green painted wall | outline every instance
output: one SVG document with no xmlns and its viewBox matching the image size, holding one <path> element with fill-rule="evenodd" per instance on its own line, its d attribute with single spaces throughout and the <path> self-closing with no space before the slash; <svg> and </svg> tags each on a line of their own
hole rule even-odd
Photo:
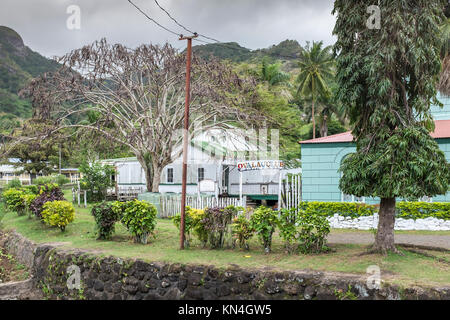
<svg viewBox="0 0 450 320">
<path fill-rule="evenodd" d="M 439 95 L 438 96 L 439 101 L 443 104 L 443 107 L 441 108 L 437 106 L 431 106 L 431 112 L 435 120 L 446 120 L 450 119 L 450 97 L 446 97 Z"/>
<path fill-rule="evenodd" d="M 303 200 L 308 201 L 342 201 L 342 195 L 339 186 L 340 173 L 338 171 L 342 159 L 348 154 L 356 151 L 356 146 L 352 143 L 319 143 L 317 144 L 303 144 L 301 152 L 302 154 L 302 190 Z M 444 151 L 447 161 L 450 161 L 450 139 L 437 139 L 439 147 Z M 445 195 L 433 197 L 433 202 L 450 202 L 450 192 Z M 366 198 L 365 203 L 378 203 L 379 199 L 370 198 Z"/>
</svg>

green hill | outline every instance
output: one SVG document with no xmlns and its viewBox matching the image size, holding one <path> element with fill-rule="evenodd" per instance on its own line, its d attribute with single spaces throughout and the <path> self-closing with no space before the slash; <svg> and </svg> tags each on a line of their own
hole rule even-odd
<svg viewBox="0 0 450 320">
<path fill-rule="evenodd" d="M 208 58 L 212 56 L 221 59 L 227 59 L 234 62 L 248 62 L 254 60 L 258 60 L 264 57 L 268 57 L 274 60 L 280 60 L 285 62 L 289 62 L 297 59 L 302 49 L 301 45 L 295 40 L 284 40 L 280 44 L 264 49 L 251 50 L 241 46 L 237 43 L 233 42 L 227 43 L 216 43 L 193 46 L 193 52 L 203 58 Z"/>
<path fill-rule="evenodd" d="M 31 105 L 29 101 L 22 99 L 18 96 L 18 92 L 23 88 L 30 79 L 39 75 L 45 72 L 55 70 L 59 66 L 57 62 L 46 58 L 26 46 L 18 33 L 8 27 L 0 26 L 0 131 L 16 125 L 21 118 L 27 118 L 31 116 Z"/>
</svg>

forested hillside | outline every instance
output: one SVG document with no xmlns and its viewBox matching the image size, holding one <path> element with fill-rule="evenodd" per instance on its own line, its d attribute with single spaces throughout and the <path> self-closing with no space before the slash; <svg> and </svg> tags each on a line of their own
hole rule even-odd
<svg viewBox="0 0 450 320">
<path fill-rule="evenodd" d="M 31 106 L 29 102 L 23 99 L 19 98 L 18 93 L 30 79 L 48 71 L 54 70 L 59 66 L 56 62 L 46 58 L 26 46 L 18 33 L 8 27 L 0 26 L 0 131 L 6 130 L 19 124 L 21 119 L 28 118 L 31 116 Z"/>
</svg>

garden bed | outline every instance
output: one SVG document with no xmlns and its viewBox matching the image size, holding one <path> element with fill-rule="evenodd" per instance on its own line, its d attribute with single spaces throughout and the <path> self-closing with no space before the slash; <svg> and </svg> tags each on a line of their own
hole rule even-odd
<svg viewBox="0 0 450 320">
<path fill-rule="evenodd" d="M 155 232 L 156 238 L 151 238 L 148 245 L 135 244 L 132 238 L 123 225 L 117 223 L 116 230 L 111 241 L 100 241 L 96 240 L 94 219 L 90 213 L 91 207 L 87 208 L 77 208 L 74 222 L 68 225 L 66 231 L 62 232 L 57 228 L 48 227 L 35 218 L 30 219 L 26 216 L 18 217 L 16 213 L 8 212 L 2 221 L 4 229 L 13 229 L 36 243 L 61 243 L 61 247 L 69 249 L 76 248 L 87 250 L 101 256 L 114 256 L 124 258 L 137 258 L 150 262 L 156 262 L 215 265 L 220 268 L 225 268 L 231 265 L 238 265 L 243 268 L 269 268 L 273 270 L 309 270 L 350 273 L 362 275 L 366 274 L 367 266 L 378 265 L 381 269 L 383 281 L 405 285 L 413 285 L 420 284 L 428 286 L 437 285 L 450 285 L 450 266 L 436 259 L 405 251 L 403 256 L 393 255 L 384 256 L 380 255 L 360 255 L 365 252 L 366 246 L 357 244 L 332 244 L 333 252 L 321 254 L 300 255 L 296 254 L 290 255 L 286 254 L 281 240 L 278 234 L 274 235 L 272 253 L 266 255 L 257 238 L 253 237 L 249 242 L 250 250 L 230 249 L 216 250 L 204 249 L 199 241 L 193 240 L 189 249 L 179 251 L 179 233 L 171 220 L 158 219 Z M 450 253 L 440 253 L 438 258 L 450 261 Z M 437 233 L 448 235 L 448 232 L 441 231 Z"/>
</svg>

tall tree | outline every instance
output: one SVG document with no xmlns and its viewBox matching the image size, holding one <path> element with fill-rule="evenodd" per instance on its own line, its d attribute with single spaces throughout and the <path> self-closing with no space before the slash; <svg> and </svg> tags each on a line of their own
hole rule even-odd
<svg viewBox="0 0 450 320">
<path fill-rule="evenodd" d="M 337 17 L 334 33 L 337 37 L 335 47 L 337 58 L 338 99 L 348 108 L 357 150 L 344 159 L 341 168 L 343 175 L 340 182 L 340 189 L 347 194 L 381 198 L 379 213 L 379 223 L 373 250 L 379 252 L 395 251 L 394 230 L 396 198 L 410 199 L 447 193 L 450 177 L 450 168 L 436 142 L 430 135 L 434 125 L 430 110 L 430 103 L 438 104 L 436 87 L 441 66 L 439 53 L 441 48 L 439 28 L 443 18 L 443 0 L 420 0 L 414 1 L 380 0 L 381 16 L 381 29 L 369 29 L 366 24 L 368 17 L 366 0 L 336 0 L 333 12 Z"/>
<path fill-rule="evenodd" d="M 23 171 L 29 173 L 32 177 L 36 177 L 37 173 L 47 175 L 54 172 L 59 163 L 59 157 L 61 154 L 61 160 L 67 159 L 69 152 L 68 148 L 64 145 L 63 140 L 62 132 L 50 134 L 54 129 L 51 122 L 34 119 L 31 119 L 24 122 L 23 126 L 19 129 L 15 129 L 12 135 L 9 135 L 9 141 L 8 148 L 2 148 L 2 158 L 15 158 L 20 161 L 14 163 L 15 166 L 23 168 Z"/>
<path fill-rule="evenodd" d="M 441 32 L 442 42 L 441 55 L 442 63 L 443 67 L 441 73 L 438 88 L 441 93 L 450 96 L 450 3 L 448 3 L 444 10 L 445 18 L 441 26 Z"/>
<path fill-rule="evenodd" d="M 181 155 L 174 153 L 175 147 L 181 143 L 184 116 L 186 55 L 180 53 L 168 44 L 163 46 L 143 45 L 135 49 L 130 49 L 120 44 L 110 45 L 104 39 L 74 51 L 59 59 L 64 66 L 56 72 L 41 77 L 33 81 L 27 89 L 28 95 L 31 96 L 36 116 L 54 121 L 56 129 L 73 128 L 96 131 L 111 140 L 126 146 L 137 158 L 145 172 L 148 191 L 158 192 L 162 169 Z M 189 129 L 189 137 L 199 134 L 198 130 L 231 123 L 244 123 L 259 113 L 249 110 L 254 94 L 253 82 L 238 77 L 228 65 L 212 60 L 206 62 L 195 57 L 192 62 L 191 101 L 191 125 Z M 94 124 L 75 121 L 82 115 L 94 111 L 98 116 Z M 201 123 L 202 127 L 194 125 Z"/>
<path fill-rule="evenodd" d="M 308 44 L 301 52 L 298 65 L 300 69 L 300 72 L 297 78 L 298 86 L 298 92 L 304 96 L 310 95 L 312 100 L 312 106 L 313 138 L 316 138 L 315 121 L 315 102 L 319 95 L 328 94 L 329 90 L 328 80 L 333 77 L 334 61 L 331 51 L 332 46 L 323 47 L 323 42 L 313 42 L 312 45 Z"/>
</svg>

